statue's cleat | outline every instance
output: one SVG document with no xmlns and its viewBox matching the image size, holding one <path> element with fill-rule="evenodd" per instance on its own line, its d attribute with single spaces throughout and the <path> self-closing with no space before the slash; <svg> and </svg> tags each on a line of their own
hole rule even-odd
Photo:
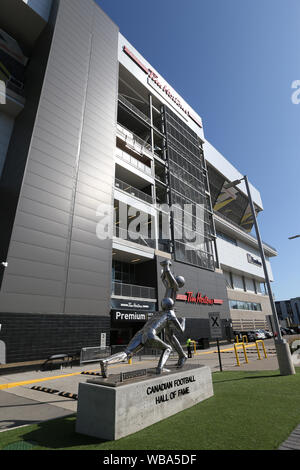
<svg viewBox="0 0 300 470">
<path fill-rule="evenodd" d="M 183 367 L 183 366 L 187 360 L 187 357 L 185 356 L 179 359 L 177 364 L 177 368 L 179 368 Z"/>
<path fill-rule="evenodd" d="M 108 376 L 108 371 L 107 362 L 105 361 L 100 361 L 100 363 L 101 373 L 104 378 L 107 378 Z"/>
<path fill-rule="evenodd" d="M 158 375 L 162 373 L 166 373 L 171 372 L 169 369 L 163 368 L 162 369 L 158 367 L 156 369 L 156 374 L 158 374 Z"/>
</svg>

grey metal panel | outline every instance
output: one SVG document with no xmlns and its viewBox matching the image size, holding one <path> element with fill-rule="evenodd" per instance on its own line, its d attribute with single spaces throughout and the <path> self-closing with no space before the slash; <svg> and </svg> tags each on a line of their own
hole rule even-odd
<svg viewBox="0 0 300 470">
<path fill-rule="evenodd" d="M 96 246 L 96 244 L 92 245 L 88 244 L 84 239 L 83 233 L 80 238 L 82 240 L 76 240 L 74 235 L 72 246 L 72 256 L 69 261 L 71 262 L 73 256 L 77 256 L 79 255 L 86 258 L 85 263 L 90 264 L 92 259 L 93 263 L 97 260 L 99 264 L 99 272 L 101 267 L 101 261 L 106 261 L 107 269 L 111 270 L 110 262 L 112 257 L 110 246 L 112 245 L 110 240 L 106 241 L 107 246 L 106 249 L 102 246 Z M 107 274 L 108 283 L 111 284 L 111 280 Z"/>
<path fill-rule="evenodd" d="M 83 278 L 87 276 L 93 280 L 96 273 L 96 276 L 100 268 L 103 272 L 107 269 L 108 256 L 107 259 L 103 258 L 100 262 L 98 259 L 90 258 L 87 256 L 77 255 L 73 254 L 70 263 L 70 273 L 72 272 L 75 276 L 75 272 L 82 273 Z M 87 266 L 87 270 L 85 270 L 85 266 Z M 91 284 L 95 283 L 93 281 Z M 71 273 L 70 276 L 71 278 Z"/>
<path fill-rule="evenodd" d="M 99 240 L 96 235 L 96 229 L 99 218 L 95 212 L 100 204 L 111 204 L 113 196 L 114 168 L 114 153 L 116 134 L 117 68 L 118 31 L 114 24 L 108 20 L 101 10 L 95 6 L 93 32 L 90 61 L 90 72 L 87 86 L 85 116 L 82 134 L 77 190 L 75 205 L 70 258 L 70 267 L 75 261 L 84 271 L 79 285 L 76 281 L 80 276 L 80 271 L 70 270 L 68 283 L 66 311 L 73 311 L 75 305 L 78 313 L 91 313 L 92 303 L 98 313 L 107 314 L 110 310 L 111 270 L 111 262 L 112 240 Z M 75 304 L 74 299 L 80 299 Z M 105 43 L 105 47 L 100 46 Z"/>
<path fill-rule="evenodd" d="M 62 171 L 57 171 L 57 167 L 53 168 L 49 167 L 47 160 L 47 164 L 41 163 L 31 160 L 28 165 L 28 169 L 31 173 L 56 183 L 60 185 L 70 189 L 73 185 L 71 176 L 61 172 Z"/>
<path fill-rule="evenodd" d="M 36 296 L 34 295 L 43 296 L 52 296 L 58 298 L 62 296 L 63 292 L 62 283 L 59 281 L 55 281 L 48 279 L 47 280 L 33 277 L 26 275 L 16 275 L 8 274 L 9 282 L 9 292 L 16 294 L 14 295 L 22 294 Z"/>
<path fill-rule="evenodd" d="M 8 260 L 10 259 L 10 256 L 14 256 L 13 247 L 13 241 L 23 243 L 30 246 L 34 247 L 38 246 L 44 248 L 49 249 L 49 257 L 51 257 L 51 249 L 57 250 L 62 252 L 62 256 L 66 253 L 67 239 L 63 238 L 59 236 L 40 232 L 33 229 L 19 226 L 15 226 L 14 233 L 14 237 L 11 243 L 10 250 L 10 254 Z M 5 278 L 9 272 L 10 268 L 8 265 Z M 1 292 L 2 296 L 6 289 L 2 288 Z M 1 305 L 2 308 L 2 302 Z"/>
<path fill-rule="evenodd" d="M 28 213 L 23 213 L 20 209 L 19 214 L 19 218 L 18 222 L 20 226 L 28 228 L 30 230 L 34 230 L 41 233 L 50 234 L 62 237 L 66 239 L 68 238 L 68 226 L 55 222 L 52 220 L 45 217 L 33 215 Z"/>
<path fill-rule="evenodd" d="M 1 298 L 1 311 L 3 310 L 8 313 L 12 312 L 16 312 L 16 306 L 19 305 L 20 310 L 24 313 L 57 313 L 58 309 L 58 302 L 57 297 L 52 296 L 28 294 L 24 293 L 6 292 Z M 9 277 L 8 280 L 9 283 Z M 20 280 L 21 283 L 21 277 Z"/>
<path fill-rule="evenodd" d="M 30 277 L 43 279 L 55 281 L 62 281 L 64 278 L 64 266 L 59 267 L 59 269 L 57 265 L 43 262 L 40 262 L 23 259 L 17 259 L 11 258 L 10 263 L 10 271 L 12 275 L 19 276 L 26 276 L 30 275 Z"/>
<path fill-rule="evenodd" d="M 88 315 L 95 315 L 95 311 L 99 312 L 101 313 L 97 313 L 100 317 L 102 312 L 103 317 L 109 318 L 107 314 L 107 303 L 106 299 L 101 301 L 101 300 L 92 299 L 89 303 L 85 299 L 83 300 L 79 298 L 71 298 L 73 299 L 68 299 L 67 303 L 67 307 L 69 311 L 71 311 L 75 312 L 79 311 L 84 312 L 81 314 Z"/>
<path fill-rule="evenodd" d="M 69 165 L 73 170 L 74 164 L 74 157 L 63 151 L 54 143 L 48 143 L 36 137 L 33 143 L 32 142 L 32 146 L 31 153 L 33 154 L 35 150 L 42 162 L 48 162 L 48 158 L 49 156 L 57 160 L 57 165 Z"/>
<path fill-rule="evenodd" d="M 111 203 L 113 198 L 114 162 L 118 67 L 118 30 L 115 25 L 92 0 L 65 0 L 60 2 L 51 49 L 26 167 L 8 255 L 8 267 L 4 277 L 0 297 L 0 311 L 46 312 L 53 313 L 57 312 L 108 315 L 110 307 L 112 240 L 99 240 L 95 234 L 99 217 L 96 212 L 101 203 Z"/>
<path fill-rule="evenodd" d="M 19 259 L 32 261 L 30 260 L 35 259 L 35 262 L 49 265 L 49 257 L 51 260 L 51 264 L 59 266 L 65 266 L 65 261 L 63 257 L 64 251 L 55 249 L 47 248 L 40 246 L 34 245 L 36 246 L 26 244 L 18 241 L 14 241 L 11 245 L 11 249 L 15 257 Z"/>
</svg>

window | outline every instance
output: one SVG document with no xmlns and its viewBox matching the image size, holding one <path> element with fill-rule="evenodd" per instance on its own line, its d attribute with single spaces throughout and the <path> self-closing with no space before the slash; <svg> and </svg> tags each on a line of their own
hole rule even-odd
<svg viewBox="0 0 300 470">
<path fill-rule="evenodd" d="M 233 289 L 233 285 L 232 276 L 230 272 L 224 271 L 223 272 L 225 279 L 226 285 L 228 288 Z"/>
<path fill-rule="evenodd" d="M 252 311 L 262 311 L 262 307 L 260 303 L 249 302 L 234 300 L 229 300 L 229 303 L 230 309 L 234 309 Z"/>
<path fill-rule="evenodd" d="M 134 284 L 135 282 L 135 266 L 131 264 L 125 262 L 117 261 L 113 260 L 112 273 L 112 280 L 116 282 L 121 282 L 130 284 Z"/>
</svg>

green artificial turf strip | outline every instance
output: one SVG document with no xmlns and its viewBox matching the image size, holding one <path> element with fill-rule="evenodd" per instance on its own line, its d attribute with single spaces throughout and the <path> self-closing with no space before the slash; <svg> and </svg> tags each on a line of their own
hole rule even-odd
<svg viewBox="0 0 300 470">
<path fill-rule="evenodd" d="M 245 450 L 277 449 L 300 422 L 300 369 L 297 369 L 297 375 L 281 377 L 277 371 L 249 372 L 217 372 L 213 374 L 214 397 L 134 434 L 116 441 L 101 442 L 97 439 L 77 434 L 75 430 L 76 416 L 69 417 L 19 429 L 0 433 L 0 449 L 20 448 L 22 442 L 28 443 L 28 449 L 121 450 Z"/>
</svg>

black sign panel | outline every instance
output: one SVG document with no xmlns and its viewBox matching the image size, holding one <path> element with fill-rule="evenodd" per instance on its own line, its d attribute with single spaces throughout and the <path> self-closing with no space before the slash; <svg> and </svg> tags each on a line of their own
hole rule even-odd
<svg viewBox="0 0 300 470">
<path fill-rule="evenodd" d="M 112 298 L 111 301 L 111 308 L 115 310 L 118 309 L 122 310 L 139 311 L 149 311 L 153 312 L 156 311 L 156 302 L 138 301 L 130 299 L 116 299 Z"/>
</svg>

